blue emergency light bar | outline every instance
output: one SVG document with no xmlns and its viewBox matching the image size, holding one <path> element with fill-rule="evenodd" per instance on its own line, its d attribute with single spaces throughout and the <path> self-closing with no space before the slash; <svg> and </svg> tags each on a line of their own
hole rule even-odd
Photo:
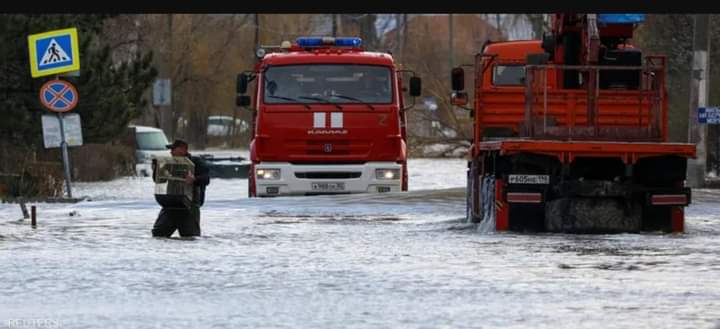
<svg viewBox="0 0 720 329">
<path fill-rule="evenodd" d="M 301 37 L 296 39 L 296 44 L 301 47 L 315 47 L 328 46 L 349 47 L 360 48 L 362 43 L 362 39 L 358 37 L 341 37 L 337 38 L 329 37 Z"/>
<path fill-rule="evenodd" d="M 645 14 L 598 14 L 598 23 L 615 24 L 636 24 L 641 23 L 645 21 Z"/>
</svg>

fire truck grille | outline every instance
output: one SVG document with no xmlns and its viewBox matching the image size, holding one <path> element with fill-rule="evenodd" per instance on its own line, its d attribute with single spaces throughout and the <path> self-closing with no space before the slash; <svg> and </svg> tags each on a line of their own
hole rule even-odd
<svg viewBox="0 0 720 329">
<path fill-rule="evenodd" d="M 357 178 L 361 177 L 362 173 L 360 172 L 296 172 L 295 174 L 296 178 L 305 179 L 346 179 Z"/>
</svg>

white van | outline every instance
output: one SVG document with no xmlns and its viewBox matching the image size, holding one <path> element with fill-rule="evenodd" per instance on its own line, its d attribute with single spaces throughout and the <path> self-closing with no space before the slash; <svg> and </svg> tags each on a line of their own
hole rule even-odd
<svg viewBox="0 0 720 329">
<path fill-rule="evenodd" d="M 229 116 L 208 116 L 208 121 L 207 134 L 210 136 L 227 136 L 230 134 L 233 123 L 233 117 Z M 235 119 L 235 125 L 236 133 L 241 133 L 246 132 L 249 128 L 248 123 L 240 119 Z"/>
<path fill-rule="evenodd" d="M 170 151 L 165 146 L 170 143 L 162 130 L 154 127 L 142 126 L 129 126 L 129 128 L 134 129 L 136 168 L 137 175 L 144 176 L 149 176 L 152 174 L 151 163 L 152 156 L 170 156 Z"/>
</svg>

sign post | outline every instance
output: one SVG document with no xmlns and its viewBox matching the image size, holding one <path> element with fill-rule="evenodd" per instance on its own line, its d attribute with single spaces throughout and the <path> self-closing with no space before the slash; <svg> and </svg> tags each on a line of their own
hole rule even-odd
<svg viewBox="0 0 720 329">
<path fill-rule="evenodd" d="M 46 82 L 40 89 L 40 100 L 42 104 L 50 110 L 57 113 L 57 118 L 59 123 L 60 137 L 60 146 L 62 149 L 62 154 L 67 193 L 69 198 L 72 198 L 70 166 L 68 153 L 67 149 L 68 145 L 66 137 L 63 113 L 70 111 L 77 105 L 78 97 L 78 93 L 74 86 L 70 83 L 62 80 L 57 79 Z"/>
<path fill-rule="evenodd" d="M 63 121 L 64 121 L 61 113 L 57 113 L 57 115 L 60 127 L 61 142 L 62 154 L 64 169 L 64 173 L 67 184 L 66 185 L 68 197 L 72 198 L 71 182 L 70 165 L 68 154 L 68 146 L 65 137 L 65 133 Z"/>
</svg>

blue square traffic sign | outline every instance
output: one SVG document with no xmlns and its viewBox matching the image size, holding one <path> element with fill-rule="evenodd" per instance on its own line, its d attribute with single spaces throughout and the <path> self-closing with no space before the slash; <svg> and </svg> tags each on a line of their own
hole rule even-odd
<svg viewBox="0 0 720 329">
<path fill-rule="evenodd" d="M 705 108 L 698 108 L 698 122 L 702 124 L 720 124 L 720 107 L 709 107 Z"/>
</svg>

